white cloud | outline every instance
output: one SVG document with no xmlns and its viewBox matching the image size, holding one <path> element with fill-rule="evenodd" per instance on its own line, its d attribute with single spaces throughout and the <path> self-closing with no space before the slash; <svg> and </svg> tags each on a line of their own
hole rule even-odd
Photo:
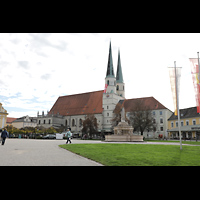
<svg viewBox="0 0 200 200">
<path fill-rule="evenodd" d="M 196 57 L 199 50 L 200 42 L 199 38 L 200 34 L 110 34 L 65 34 L 37 34 L 0 34 L 0 71 L 1 75 L 0 86 L 0 95 L 4 97 L 0 102 L 11 108 L 11 106 L 27 109 L 27 113 L 32 112 L 46 110 L 50 110 L 53 105 L 59 96 L 86 92 L 104 89 L 104 82 L 108 59 L 109 43 L 111 38 L 114 69 L 116 75 L 117 65 L 118 47 L 120 49 L 122 69 L 125 83 L 126 93 L 126 98 L 133 98 L 149 96 L 153 96 L 168 108 L 173 110 L 173 105 L 168 71 L 166 67 L 173 66 L 175 60 L 178 66 L 182 66 L 180 101 L 180 108 L 195 106 L 195 99 L 191 76 L 190 72 L 189 57 Z M 17 111 L 9 111 L 13 114 L 17 114 Z"/>
</svg>

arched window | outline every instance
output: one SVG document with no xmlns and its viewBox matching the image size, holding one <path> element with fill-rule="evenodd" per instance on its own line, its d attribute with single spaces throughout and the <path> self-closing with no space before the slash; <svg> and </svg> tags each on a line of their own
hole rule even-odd
<svg viewBox="0 0 200 200">
<path fill-rule="evenodd" d="M 72 119 L 72 127 L 76 126 L 75 125 L 75 121 L 76 120 Z"/>
<path fill-rule="evenodd" d="M 80 119 L 79 122 L 79 127 L 83 126 L 82 125 L 82 119 Z"/>
</svg>

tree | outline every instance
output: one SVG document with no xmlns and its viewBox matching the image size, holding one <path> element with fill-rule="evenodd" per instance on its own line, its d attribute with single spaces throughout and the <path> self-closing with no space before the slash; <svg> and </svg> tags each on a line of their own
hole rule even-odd
<svg viewBox="0 0 200 200">
<path fill-rule="evenodd" d="M 134 129 L 134 131 L 140 131 L 141 135 L 143 135 L 143 133 L 145 130 L 150 131 L 155 129 L 156 125 L 156 124 L 152 115 L 152 113 L 150 109 L 146 106 L 144 105 L 142 101 L 138 100 L 137 100 L 135 104 L 132 108 L 130 112 L 130 122 Z"/>
<path fill-rule="evenodd" d="M 96 117 L 92 114 L 88 114 L 83 122 L 83 125 L 82 132 L 86 134 L 89 133 L 90 138 L 92 138 L 92 135 L 96 133 L 97 131 L 98 125 Z"/>
<path fill-rule="evenodd" d="M 53 134 L 57 132 L 55 129 L 56 128 L 53 128 L 52 126 L 50 127 L 49 128 L 45 130 L 45 133 L 49 134 Z"/>
</svg>

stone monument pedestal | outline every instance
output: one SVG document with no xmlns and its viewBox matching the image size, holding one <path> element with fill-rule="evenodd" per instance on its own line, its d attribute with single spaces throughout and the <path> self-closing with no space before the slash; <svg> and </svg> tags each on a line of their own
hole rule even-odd
<svg viewBox="0 0 200 200">
<path fill-rule="evenodd" d="M 114 135 L 106 135 L 105 137 L 105 141 L 110 142 L 114 141 L 115 142 L 124 142 L 139 141 L 143 141 L 143 136 L 141 135 L 133 135 L 133 127 L 127 124 L 129 123 L 125 122 L 125 112 L 123 107 L 121 116 L 122 114 L 121 120 L 115 128 L 114 126 Z"/>
<path fill-rule="evenodd" d="M 105 141 L 108 142 L 143 142 L 143 136 L 141 135 L 106 135 L 105 137 Z"/>
</svg>

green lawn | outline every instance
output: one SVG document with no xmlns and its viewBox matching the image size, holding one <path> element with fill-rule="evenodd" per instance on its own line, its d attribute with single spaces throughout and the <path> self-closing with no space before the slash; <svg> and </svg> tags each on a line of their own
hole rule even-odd
<svg viewBox="0 0 200 200">
<path fill-rule="evenodd" d="M 174 141 L 176 140 L 146 140 L 144 141 L 153 142 L 161 142 L 176 143 L 180 143 L 180 141 L 178 140 Z M 200 141 L 195 142 L 197 141 L 188 141 L 182 140 L 182 144 L 187 144 L 196 145 L 200 145 Z"/>
<path fill-rule="evenodd" d="M 111 144 L 70 144 L 58 145 L 61 147 L 82 156 L 86 157 L 90 159 L 101 163 L 107 166 L 200 166 L 200 147 L 196 146 L 183 146 L 183 151 L 180 150 L 180 146 L 170 145 L 165 145 L 131 144 Z"/>
</svg>

